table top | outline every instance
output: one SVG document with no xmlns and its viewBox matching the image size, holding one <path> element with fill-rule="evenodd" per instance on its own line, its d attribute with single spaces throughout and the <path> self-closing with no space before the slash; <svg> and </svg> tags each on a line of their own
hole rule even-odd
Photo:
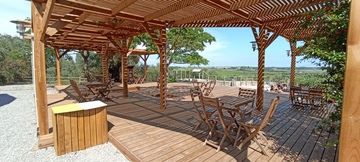
<svg viewBox="0 0 360 162">
<path fill-rule="evenodd" d="M 82 82 L 81 84 L 85 85 L 86 86 L 102 86 L 107 83 L 101 82 Z"/>
<path fill-rule="evenodd" d="M 232 105 L 236 107 L 246 104 L 253 102 L 254 99 L 252 98 L 244 98 L 236 96 L 220 96 L 222 97 L 218 97 L 220 98 L 220 102 L 226 104 Z"/>
<path fill-rule="evenodd" d="M 83 110 L 87 110 L 91 109 L 100 108 L 108 105 L 103 102 L 99 101 L 90 101 L 88 102 L 76 103 L 52 107 L 52 110 L 54 114 L 65 113 L 77 111 Z"/>
</svg>

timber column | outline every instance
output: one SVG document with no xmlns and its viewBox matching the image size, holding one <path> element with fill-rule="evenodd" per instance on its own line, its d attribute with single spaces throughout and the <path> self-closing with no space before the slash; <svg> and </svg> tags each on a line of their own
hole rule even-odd
<svg viewBox="0 0 360 162">
<path fill-rule="evenodd" d="M 271 32 L 267 30 L 265 25 L 258 27 L 258 32 L 255 27 L 252 23 L 251 28 L 252 29 L 258 48 L 258 74 L 257 87 L 257 91 L 256 106 L 257 110 L 261 111 L 263 110 L 264 94 L 264 80 L 265 60 L 265 50 L 279 35 L 285 28 L 289 26 L 290 23 L 285 23 L 276 27 L 275 30 L 271 36 L 269 37 L 270 33 Z"/>
<path fill-rule="evenodd" d="M 155 30 L 151 29 L 151 27 L 145 22 L 143 25 L 145 29 L 151 37 L 157 46 L 159 50 L 158 49 L 160 61 L 160 78 L 159 82 L 160 96 L 160 108 L 162 109 L 166 109 L 167 101 L 166 102 L 167 96 L 167 75 L 168 71 L 167 66 L 166 49 L 166 29 L 165 27 L 161 28 L 158 36 L 155 32 Z"/>
<path fill-rule="evenodd" d="M 291 62 L 290 77 L 290 85 L 289 85 L 290 87 L 289 88 L 293 87 L 295 84 L 295 75 L 296 61 L 296 57 L 297 53 L 296 52 L 296 42 L 292 42 L 290 39 L 291 58 Z"/>
<path fill-rule="evenodd" d="M 35 86 L 36 99 L 37 109 L 37 114 L 39 130 L 39 136 L 49 134 L 49 129 L 48 112 L 47 101 L 46 78 L 45 54 L 45 49 L 44 42 L 45 34 L 46 30 L 54 4 L 55 0 L 48 0 L 46 3 L 45 10 L 40 2 L 31 1 L 32 17 L 32 30 L 34 33 L 34 49 L 35 81 L 36 79 Z"/>
</svg>

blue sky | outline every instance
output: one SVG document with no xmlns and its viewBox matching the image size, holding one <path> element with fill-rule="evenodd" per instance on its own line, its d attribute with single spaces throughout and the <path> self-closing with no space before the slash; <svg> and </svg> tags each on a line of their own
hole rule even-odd
<svg viewBox="0 0 360 162">
<path fill-rule="evenodd" d="M 216 37 L 216 41 L 206 47 L 200 54 L 209 60 L 209 66 L 250 66 L 257 67 L 257 51 L 253 52 L 249 42 L 254 40 L 254 37 L 250 28 L 205 28 L 205 31 Z M 31 17 L 31 9 L 29 1 L 21 0 L 1 0 L 0 4 L 1 8 L 0 13 L 0 33 L 14 36 L 18 36 L 15 24 L 11 23 L 10 20 L 23 19 L 27 17 Z M 290 62 L 291 58 L 287 57 L 286 50 L 291 49 L 289 44 L 283 37 L 279 37 L 266 49 L 265 64 L 266 67 L 290 67 Z M 157 64 L 159 61 L 156 55 L 149 57 L 148 64 Z M 297 67 L 310 67 L 315 66 L 308 62 L 297 63 Z M 299 56 L 296 60 L 300 60 Z"/>
</svg>

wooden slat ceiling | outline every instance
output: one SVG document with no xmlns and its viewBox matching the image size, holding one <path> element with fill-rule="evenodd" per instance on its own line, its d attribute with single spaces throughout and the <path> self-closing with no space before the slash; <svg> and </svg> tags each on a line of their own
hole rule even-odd
<svg viewBox="0 0 360 162">
<path fill-rule="evenodd" d="M 54 8 L 52 12 L 46 33 L 46 44 L 52 46 L 64 49 L 74 48 L 79 49 L 90 49 L 99 48 L 102 44 L 111 42 L 106 38 L 109 36 L 120 38 L 128 38 L 146 32 L 142 23 L 147 23 L 153 29 L 159 29 L 165 27 L 245 27 L 266 25 L 267 29 L 272 30 L 281 25 L 287 23 L 287 28 L 279 35 L 291 39 L 294 35 L 294 33 L 297 28 L 306 18 L 305 14 L 310 11 L 318 10 L 322 9 L 322 5 L 328 0 L 56 0 Z M 299 39 L 306 39 L 317 31 L 311 28 L 300 31 Z M 45 4 L 47 0 L 32 0 L 39 1 Z"/>
</svg>

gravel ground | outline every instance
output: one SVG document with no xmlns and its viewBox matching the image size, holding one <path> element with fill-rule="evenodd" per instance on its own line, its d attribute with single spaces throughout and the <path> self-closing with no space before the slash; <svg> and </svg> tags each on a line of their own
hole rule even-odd
<svg viewBox="0 0 360 162">
<path fill-rule="evenodd" d="M 55 156 L 55 151 L 53 147 L 42 149 L 34 149 L 37 144 L 37 139 L 36 134 L 37 126 L 35 117 L 34 96 L 33 98 L 34 91 L 32 85 L 8 85 L 6 86 L 0 86 L 0 127 L 1 131 L 0 136 L 0 161 L 8 162 L 13 161 L 24 161 L 28 162 L 35 161 L 37 162 L 42 161 L 82 161 L 86 162 L 99 161 L 103 162 L 107 161 L 111 162 L 116 161 L 128 161 L 125 156 L 121 153 L 110 143 L 108 143 L 90 148 L 82 151 L 75 152 L 60 156 Z M 57 92 L 52 88 L 48 88 L 48 94 Z"/>
</svg>

